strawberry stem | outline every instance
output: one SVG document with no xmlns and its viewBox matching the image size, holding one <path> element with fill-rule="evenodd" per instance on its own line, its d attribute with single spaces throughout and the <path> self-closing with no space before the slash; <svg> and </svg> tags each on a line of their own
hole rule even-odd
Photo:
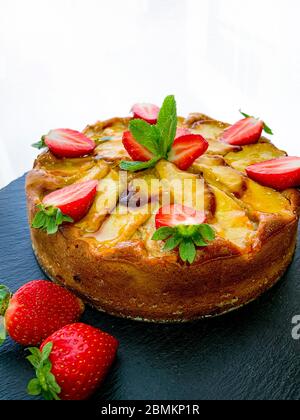
<svg viewBox="0 0 300 420">
<path fill-rule="evenodd" d="M 39 142 L 32 144 L 32 147 L 40 150 L 44 148 L 47 148 L 47 146 L 45 142 L 45 136 L 43 136 Z"/>
<path fill-rule="evenodd" d="M 73 219 L 68 216 L 64 215 L 61 210 L 55 207 L 47 207 L 42 204 L 35 206 L 40 210 L 36 214 L 32 222 L 32 227 L 36 229 L 41 229 L 47 232 L 48 235 L 51 235 L 57 233 L 58 227 L 64 223 L 74 223 Z"/>
<path fill-rule="evenodd" d="M 187 262 L 191 264 L 195 261 L 197 254 L 196 247 L 204 247 L 208 246 L 208 242 L 215 240 L 215 232 L 211 226 L 207 224 L 201 224 L 199 225 L 178 225 L 175 227 L 163 227 L 157 230 L 151 240 L 158 241 L 166 241 L 165 245 L 163 249 L 165 252 L 174 250 L 179 247 L 179 256 L 183 262 Z"/>
<path fill-rule="evenodd" d="M 35 369 L 36 374 L 36 378 L 34 378 L 28 383 L 27 390 L 28 394 L 33 396 L 42 395 L 45 400 L 61 400 L 58 396 L 61 392 L 61 387 L 57 384 L 55 376 L 51 373 L 52 365 L 51 360 L 50 362 L 49 357 L 53 348 L 53 344 L 54 343 L 50 342 L 45 345 L 41 351 L 37 348 L 29 348 L 31 355 L 26 358 L 32 365 Z"/>
<path fill-rule="evenodd" d="M 11 300 L 12 295 L 8 288 L 4 285 L 0 285 L 0 316 L 4 316 L 9 304 L 10 298 Z"/>
<path fill-rule="evenodd" d="M 9 302 L 12 296 L 12 295 L 8 288 L 4 285 L 0 285 L 0 346 L 2 345 L 6 338 L 6 333 L 5 320 L 4 316 L 7 309 L 9 305 Z"/>
</svg>

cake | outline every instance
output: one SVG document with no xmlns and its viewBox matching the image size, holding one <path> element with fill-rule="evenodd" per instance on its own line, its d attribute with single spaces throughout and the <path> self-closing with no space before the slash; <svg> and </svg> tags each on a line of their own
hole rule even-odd
<svg viewBox="0 0 300 420">
<path fill-rule="evenodd" d="M 28 173 L 26 183 L 27 204 L 33 249 L 40 265 L 49 278 L 71 290 L 95 308 L 116 316 L 155 322 L 183 322 L 226 313 L 252 301 L 274 285 L 282 276 L 292 260 L 296 245 L 300 198 L 298 190 L 300 165 L 296 158 L 286 167 L 286 153 L 275 147 L 262 133 L 263 128 L 271 134 L 270 129 L 259 120 L 249 116 L 232 126 L 196 112 L 185 118 L 177 117 L 173 97 L 168 97 L 161 109 L 148 105 L 136 105 L 133 109 L 134 117 L 116 118 L 90 125 L 81 133 L 65 130 L 54 130 L 37 145 L 41 148 L 48 147 L 36 159 L 33 170 Z M 284 170 L 270 169 L 265 177 L 263 163 L 277 162 Z M 156 136 L 163 139 L 165 151 L 157 156 Z M 163 201 L 167 194 L 170 200 L 166 216 L 162 215 Z M 73 208 L 70 213 L 64 191 L 67 197 L 72 196 Z M 189 199 L 189 207 L 178 203 L 183 197 Z M 60 207 L 55 208 L 57 192 L 60 192 Z M 166 185 L 172 185 L 166 195 Z M 179 214 L 170 214 L 177 209 Z"/>
</svg>

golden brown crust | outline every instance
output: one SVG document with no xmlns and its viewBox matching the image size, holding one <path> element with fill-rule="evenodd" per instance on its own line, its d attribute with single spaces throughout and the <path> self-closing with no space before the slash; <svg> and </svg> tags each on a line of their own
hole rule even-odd
<svg viewBox="0 0 300 420">
<path fill-rule="evenodd" d="M 32 242 L 37 257 L 42 267 L 52 279 L 70 288 L 98 309 L 120 316 L 160 322 L 185 321 L 223 313 L 241 306 L 254 299 L 277 282 L 290 263 L 295 249 L 300 205 L 300 194 L 296 189 L 284 191 L 285 197 L 290 201 L 291 211 L 286 214 L 270 214 L 254 212 L 251 216 L 257 225 L 257 231 L 250 245 L 242 250 L 232 242 L 220 237 L 206 248 L 198 253 L 195 263 L 190 266 L 181 263 L 177 255 L 173 253 L 155 257 L 149 254 L 143 242 L 138 240 L 120 243 L 111 248 L 98 248 L 93 241 L 88 241 L 81 236 L 79 229 L 74 226 L 63 226 L 55 236 L 49 236 L 41 230 L 31 229 Z M 36 205 L 45 193 L 63 186 L 64 180 L 58 176 L 53 176 L 39 168 L 37 160 L 34 170 L 28 174 L 26 185 L 29 221 L 33 220 Z M 112 119 L 86 128 L 85 134 L 94 134 L 112 126 L 116 123 L 128 124 L 129 119 Z M 215 121 L 202 114 L 193 114 L 185 122 L 185 126 L 194 126 L 202 122 Z M 226 128 L 228 125 L 219 122 L 220 127 Z"/>
</svg>

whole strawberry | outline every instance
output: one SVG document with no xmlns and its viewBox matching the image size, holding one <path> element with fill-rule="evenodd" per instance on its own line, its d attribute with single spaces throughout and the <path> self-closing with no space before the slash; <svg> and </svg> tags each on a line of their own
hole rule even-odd
<svg viewBox="0 0 300 420">
<path fill-rule="evenodd" d="M 118 345 L 118 341 L 110 335 L 88 325 L 81 323 L 69 325 L 56 332 L 51 336 L 45 340 L 40 349 L 34 348 L 29 349 L 31 355 L 27 358 L 34 367 L 36 371 L 36 378 L 30 381 L 28 387 L 28 393 L 31 395 L 41 395 L 47 400 L 84 400 L 90 397 L 103 381 L 116 356 Z"/>
<path fill-rule="evenodd" d="M 51 334 L 66 325 L 78 321 L 84 310 L 84 305 L 82 301 L 70 292 L 64 288 L 48 281 L 44 280 L 36 280 L 28 283 L 23 286 L 12 296 L 5 286 L 0 286 L 0 315 L 4 316 L 6 331 L 14 341 L 24 346 L 37 346 Z"/>
</svg>

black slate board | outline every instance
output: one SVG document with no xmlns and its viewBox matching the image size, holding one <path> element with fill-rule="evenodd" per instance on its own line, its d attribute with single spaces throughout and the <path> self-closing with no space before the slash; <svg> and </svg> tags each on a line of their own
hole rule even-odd
<svg viewBox="0 0 300 420">
<path fill-rule="evenodd" d="M 257 301 L 242 309 L 222 317 L 183 325 L 154 325 L 122 320 L 88 309 L 84 316 L 84 321 L 115 335 L 121 342 L 118 360 L 102 388 L 94 397 L 95 401 L 140 399 L 161 400 L 174 399 L 178 400 L 235 399 L 271 399 L 300 400 L 300 342 L 292 339 L 292 318 L 300 312 L 300 254 L 299 247 L 294 261 L 281 282 Z M 14 291 L 27 281 L 45 277 L 35 259 L 32 251 L 27 224 L 23 177 L 14 182 L 0 192 L 0 279 Z M 26 394 L 26 384 L 32 376 L 32 371 L 25 357 L 26 351 L 8 339 L 0 350 L 0 399 L 31 399 Z"/>
</svg>

